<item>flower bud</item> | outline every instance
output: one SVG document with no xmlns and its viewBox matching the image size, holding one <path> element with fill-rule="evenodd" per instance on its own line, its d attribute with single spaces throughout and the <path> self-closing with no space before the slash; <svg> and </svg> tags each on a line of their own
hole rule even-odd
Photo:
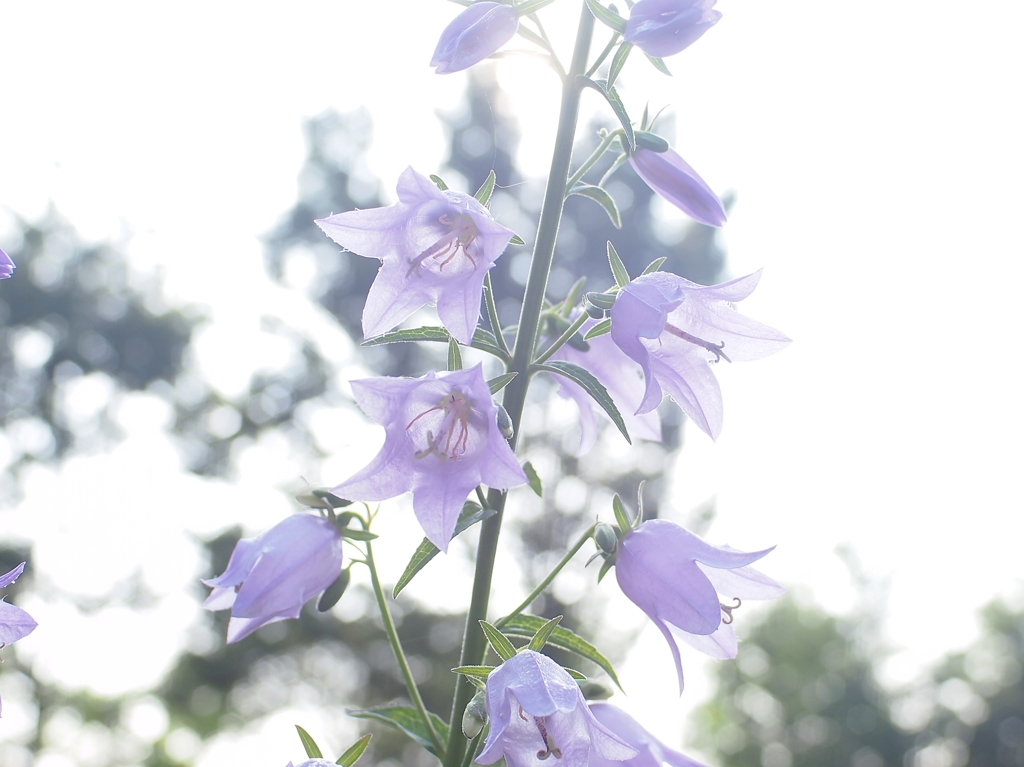
<svg viewBox="0 0 1024 767">
<path fill-rule="evenodd" d="M 605 315 L 605 310 L 588 303 L 585 303 L 585 310 L 587 314 L 591 319 L 598 320 L 603 319 Z"/>
<path fill-rule="evenodd" d="M 478 691 L 467 705 L 462 718 L 462 729 L 465 736 L 469 739 L 476 737 L 482 730 L 487 721 L 487 715 L 485 703 L 485 694 L 483 690 Z"/>
<path fill-rule="evenodd" d="M 629 162 L 647 185 L 663 198 L 699 222 L 711 227 L 720 227 L 726 220 L 726 213 L 718 197 L 688 163 L 670 148 L 662 153 L 639 147 L 629 158 Z"/>
<path fill-rule="evenodd" d="M 317 604 L 317 610 L 320 612 L 327 612 L 337 604 L 351 580 L 351 567 L 342 570 L 338 577 L 324 592 L 321 596 Z"/>
<path fill-rule="evenodd" d="M 668 141 L 656 134 L 646 131 L 635 131 L 635 136 L 637 147 L 658 153 L 662 153 L 668 151 L 670 147 Z"/>
<path fill-rule="evenodd" d="M 514 429 L 512 421 L 508 413 L 504 407 L 500 403 L 497 407 L 497 424 L 500 432 L 506 440 L 510 440 L 514 434 Z"/>
<path fill-rule="evenodd" d="M 618 536 L 614 527 L 604 522 L 597 524 L 594 534 L 594 540 L 601 551 L 607 554 L 612 554 L 616 551 L 618 544 Z"/>
<path fill-rule="evenodd" d="M 637 46 L 650 56 L 662 57 L 679 53 L 698 39 L 722 17 L 721 13 L 712 9 L 717 0 L 640 0 L 632 7 L 623 37 L 626 42 Z"/>
<path fill-rule="evenodd" d="M 494 53 L 512 38 L 518 29 L 518 17 L 514 7 L 496 2 L 476 2 L 457 16 L 442 33 L 430 63 L 440 75 L 467 69 Z"/>
</svg>

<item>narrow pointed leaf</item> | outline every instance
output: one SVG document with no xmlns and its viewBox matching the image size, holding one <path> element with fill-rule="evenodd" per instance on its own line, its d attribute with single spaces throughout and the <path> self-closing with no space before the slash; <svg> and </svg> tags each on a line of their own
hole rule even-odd
<svg viewBox="0 0 1024 767">
<path fill-rule="evenodd" d="M 541 480 L 531 462 L 527 461 L 523 466 L 524 472 L 527 476 L 530 488 L 533 490 L 538 497 L 543 497 L 543 489 Z"/>
<path fill-rule="evenodd" d="M 440 551 L 428 540 L 424 538 L 413 555 L 408 565 L 396 584 L 393 591 L 393 597 L 397 597 L 419 571 L 423 569 Z M 482 509 L 479 504 L 472 501 L 466 501 L 453 534 L 453 538 L 457 536 L 473 525 L 495 514 L 497 510 L 491 509 Z"/>
<path fill-rule="evenodd" d="M 514 234 L 510 240 L 510 244 L 519 245 L 525 245 L 525 241 L 519 236 Z"/>
<path fill-rule="evenodd" d="M 598 573 L 598 582 L 600 583 L 611 568 L 614 564 L 614 559 L 610 557 L 606 559 Z"/>
<path fill-rule="evenodd" d="M 295 725 L 297 731 L 307 756 L 312 759 L 317 758 L 322 758 L 323 754 L 311 736 L 300 725 Z"/>
<path fill-rule="evenodd" d="M 500 375 L 494 378 L 488 380 L 488 385 L 492 395 L 497 393 L 510 383 L 517 375 L 517 373 L 513 372 Z"/>
<path fill-rule="evenodd" d="M 346 712 L 350 715 L 357 718 L 368 719 L 382 722 L 398 729 L 436 756 L 442 757 L 436 753 L 425 725 L 418 711 L 412 707 L 395 705 L 396 706 L 383 706 L 364 709 L 351 709 Z M 435 714 L 427 712 L 432 724 L 442 743 L 447 742 L 448 734 L 448 724 Z"/>
<path fill-rule="evenodd" d="M 601 5 L 595 0 L 586 0 L 588 6 L 596 19 L 620 34 L 624 33 L 626 28 L 626 20 L 617 14 Z"/>
<path fill-rule="evenodd" d="M 472 678 L 482 679 L 485 680 L 494 669 L 496 667 L 484 665 L 469 665 L 467 666 L 460 666 L 452 669 L 452 672 L 462 674 Z"/>
<path fill-rule="evenodd" d="M 587 676 L 578 671 L 569 667 L 563 667 L 566 672 L 576 681 L 587 681 Z"/>
<path fill-rule="evenodd" d="M 429 177 L 441 191 L 447 191 L 448 187 L 444 181 L 437 175 L 431 174 Z"/>
<path fill-rule="evenodd" d="M 657 70 L 668 76 L 672 76 L 672 74 L 663 60 L 663 59 L 645 54 L 646 57 Z"/>
<path fill-rule="evenodd" d="M 532 14 L 554 1 L 555 0 L 527 0 L 515 8 L 520 17 Z"/>
<path fill-rule="evenodd" d="M 542 650 L 548 641 L 551 635 L 557 627 L 563 616 L 557 616 L 543 625 L 534 635 L 526 647 L 531 650 L 538 652 Z"/>
<path fill-rule="evenodd" d="M 644 516 L 643 492 L 646 480 L 641 480 L 638 486 L 637 496 L 638 506 L 638 512 L 633 524 L 634 529 L 642 523 Z"/>
<path fill-rule="evenodd" d="M 463 361 L 460 346 L 454 337 L 449 338 L 447 366 L 448 371 L 457 371 L 463 369 Z"/>
<path fill-rule="evenodd" d="M 481 205 L 487 206 L 492 195 L 496 180 L 495 173 L 492 168 L 485 181 L 476 192 L 474 196 Z"/>
<path fill-rule="evenodd" d="M 606 413 L 626 440 L 631 444 L 631 440 L 621 414 L 603 384 L 591 373 L 580 366 L 570 362 L 559 360 L 550 360 L 542 365 L 537 366 L 538 369 L 558 374 L 570 379 L 582 387 L 597 403 Z"/>
<path fill-rule="evenodd" d="M 628 531 L 633 528 L 633 524 L 617 492 L 613 498 L 612 502 L 614 515 L 617 523 L 621 531 Z"/>
<path fill-rule="evenodd" d="M 565 299 L 563 300 L 561 312 L 562 316 L 568 319 L 570 317 L 572 310 L 576 307 L 580 300 L 586 280 L 586 277 L 580 277 L 570 288 L 566 295 Z"/>
<path fill-rule="evenodd" d="M 610 65 L 608 77 L 608 84 L 614 84 L 626 61 L 633 46 L 629 43 L 623 42 L 619 47 L 614 56 Z"/>
<path fill-rule="evenodd" d="M 489 643 L 494 651 L 503 661 L 507 661 L 515 656 L 517 652 L 515 647 L 511 643 L 498 629 L 488 622 L 480 620 L 479 623 Z"/>
<path fill-rule="evenodd" d="M 346 527 L 341 529 L 341 535 L 346 538 L 359 541 L 372 541 L 378 538 L 376 534 L 357 528 L 352 528 Z"/>
<path fill-rule="evenodd" d="M 609 678 L 621 689 L 621 685 L 612 665 L 603 654 L 588 642 L 571 631 L 560 626 L 554 629 L 546 642 L 550 646 L 570 652 L 593 662 L 608 674 Z M 537 616 L 522 614 L 509 619 L 502 627 L 509 635 L 531 637 L 547 623 L 546 619 Z"/>
<path fill-rule="evenodd" d="M 608 240 L 607 245 L 607 256 L 613 277 L 618 287 L 622 288 L 630 282 L 630 278 L 627 270 L 612 243 Z"/>
<path fill-rule="evenodd" d="M 644 270 L 642 274 L 646 275 L 654 272 L 658 271 L 668 258 L 666 257 L 661 257 L 651 262 Z"/>
<path fill-rule="evenodd" d="M 640 124 L 641 130 L 647 130 L 648 125 L 649 113 L 649 103 L 645 104 L 645 105 Z"/>
<path fill-rule="evenodd" d="M 611 318 L 602 320 L 593 326 L 584 336 L 584 340 L 588 340 L 592 338 L 610 333 L 611 327 Z"/>
<path fill-rule="evenodd" d="M 352 767 L 361 756 L 366 749 L 372 736 L 370 733 L 361 738 L 341 755 L 335 763 L 347 767 Z"/>
<path fill-rule="evenodd" d="M 420 342 L 434 342 L 449 343 L 451 336 L 443 327 L 433 326 L 424 326 L 419 328 L 407 329 L 389 332 L 362 342 L 361 346 L 369 347 L 393 343 Z M 504 360 L 508 359 L 507 355 L 498 345 L 495 336 L 489 331 L 478 327 L 475 332 L 470 346 L 477 349 L 487 352 Z"/>
<path fill-rule="evenodd" d="M 576 81 L 595 90 L 603 95 L 610 106 L 623 129 L 630 153 L 636 150 L 635 134 L 627 112 L 614 86 L 608 86 L 604 80 L 594 80 L 579 74 Z"/>
<path fill-rule="evenodd" d="M 612 223 L 617 228 L 621 228 L 621 218 L 616 203 L 609 193 L 601 187 L 579 182 L 568 192 L 568 195 L 577 195 L 585 197 L 598 203 L 608 216 Z"/>
</svg>

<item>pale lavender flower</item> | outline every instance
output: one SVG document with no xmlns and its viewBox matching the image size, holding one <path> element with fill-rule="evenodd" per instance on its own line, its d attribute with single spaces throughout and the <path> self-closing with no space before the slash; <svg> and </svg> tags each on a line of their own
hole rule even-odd
<svg viewBox="0 0 1024 767">
<path fill-rule="evenodd" d="M 615 565 L 617 581 L 624 594 L 647 614 L 667 639 L 676 665 L 680 693 L 683 689 L 683 670 L 676 638 L 717 659 L 736 657 L 737 641 L 732 626 L 732 612 L 742 600 L 758 600 L 775 598 L 786 592 L 779 584 L 748 565 L 769 553 L 774 547 L 755 552 L 742 552 L 726 547 L 714 547 L 679 525 L 666 520 L 655 519 L 642 523 L 623 537 L 617 551 Z M 731 601 L 736 604 L 723 604 L 719 595 Z"/>
<path fill-rule="evenodd" d="M 376 258 L 384 262 L 368 293 L 362 317 L 364 337 L 369 338 L 390 330 L 423 305 L 435 302 L 441 322 L 460 343 L 469 345 L 478 321 L 484 279 L 487 271 L 508 245 L 513 233 L 495 221 L 485 207 L 472 196 L 449 190 L 444 192 L 410 167 L 403 172 L 397 184 L 398 203 L 386 207 L 340 213 L 315 221 L 328 236 L 343 247 L 365 257 Z"/>
<path fill-rule="evenodd" d="M 667 747 L 651 734 L 632 717 L 617 707 L 605 702 L 592 702 L 588 705 L 597 720 L 638 752 L 636 756 L 622 763 L 623 767 L 662 767 L 666 764 L 676 767 L 704 767 L 701 764 L 679 752 Z M 592 755 L 588 767 L 616 767 L 617 763 L 609 761 L 597 755 Z"/>
<path fill-rule="evenodd" d="M 469 68 L 497 51 L 515 35 L 519 25 L 517 11 L 510 5 L 493 2 L 476 2 L 460 13 L 443 31 L 430 63 L 438 74 L 446 74 Z"/>
<path fill-rule="evenodd" d="M 605 334 L 588 340 L 589 349 L 584 351 L 567 344 L 560 348 L 552 357 L 577 364 L 592 373 L 606 388 L 618 408 L 631 437 L 661 442 L 661 424 L 657 413 L 634 414 L 640 404 L 643 394 L 643 374 L 618 347 L 609 335 Z M 595 444 L 599 431 L 598 412 L 605 413 L 581 386 L 562 376 L 558 376 L 559 394 L 574 401 L 579 409 L 581 432 L 578 456 L 587 453 Z M 589 320 L 580 331 L 584 333 L 597 323 Z"/>
<path fill-rule="evenodd" d="M 497 425 L 497 410 L 479 364 L 469 369 L 444 373 L 431 372 L 420 378 L 397 378 L 383 377 L 351 381 L 353 395 L 365 414 L 386 428 L 385 442 L 379 453 L 365 468 L 331 490 L 335 495 L 357 501 L 382 501 L 412 490 L 414 511 L 427 538 L 440 550 L 446 551 L 467 496 L 481 482 L 492 488 L 505 489 L 526 483 L 527 477 Z"/>
<path fill-rule="evenodd" d="M 214 590 L 202 605 L 209 610 L 232 609 L 227 634 L 227 643 L 237 642 L 264 625 L 281 620 L 299 617 L 302 606 L 330 586 L 340 574 L 342 562 L 342 538 L 336 526 L 327 519 L 307 514 L 294 514 L 255 538 L 243 539 L 237 543 L 224 574 L 202 582 Z"/>
<path fill-rule="evenodd" d="M 712 9 L 717 0 L 638 0 L 632 8 L 623 37 L 625 41 L 639 47 L 649 55 L 657 57 L 669 56 L 680 52 L 697 40 L 722 17 L 721 13 Z"/>
<path fill-rule="evenodd" d="M 726 212 L 719 198 L 688 163 L 672 149 L 662 152 L 639 148 L 629 156 L 629 163 L 650 188 L 666 200 L 699 222 L 712 227 L 721 227 L 727 219 Z"/>
<path fill-rule="evenodd" d="M 38 625 L 34 619 L 25 611 L 0 599 L 0 649 L 23 638 L 32 632 Z M 14 583 L 24 570 L 26 562 L 22 562 L 15 568 L 0 577 L 0 588 L 4 588 Z"/>
<path fill-rule="evenodd" d="M 597 720 L 591 712 L 577 684 L 563 668 L 546 656 L 531 650 L 523 650 L 490 673 L 486 683 L 486 707 L 490 728 L 482 751 L 476 761 L 480 764 L 491 764 L 504 757 L 509 767 L 538 767 L 549 764 L 546 760 L 554 756 L 559 767 L 586 767 L 596 755 L 616 763 L 631 758 L 637 752 Z"/>
<path fill-rule="evenodd" d="M 611 337 L 622 351 L 641 366 L 645 379 L 645 392 L 637 413 L 642 414 L 655 410 L 666 391 L 701 430 L 716 440 L 722 428 L 723 412 L 721 391 L 709 363 L 724 359 L 731 362 L 760 359 L 778 351 L 790 343 L 790 339 L 775 329 L 742 316 L 729 304 L 750 296 L 762 275 L 760 271 L 715 286 L 702 286 L 673 274 L 658 272 L 640 276 L 621 289 L 611 310 Z"/>
<path fill-rule="evenodd" d="M 15 268 L 14 261 L 0 248 L 0 279 L 6 279 L 11 277 Z"/>
</svg>

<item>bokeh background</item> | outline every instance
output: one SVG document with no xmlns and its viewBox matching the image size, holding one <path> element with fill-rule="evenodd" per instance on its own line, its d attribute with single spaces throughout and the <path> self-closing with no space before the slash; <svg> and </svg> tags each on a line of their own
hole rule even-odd
<svg viewBox="0 0 1024 767">
<path fill-rule="evenodd" d="M 557 79 L 532 56 L 512 56 L 443 78 L 427 67 L 437 36 L 459 7 L 439 0 L 333 1 L 274 7 L 245 4 L 0 4 L 0 243 L 19 267 L 0 287 L 0 567 L 30 562 L 8 597 L 40 621 L 33 635 L 2 652 L 0 762 L 4 766 L 283 764 L 302 755 L 292 724 L 303 724 L 333 756 L 368 728 L 344 711 L 403 695 L 361 571 L 335 610 L 275 625 L 228 649 L 224 617 L 203 612 L 201 579 L 221 570 L 237 537 L 259 533 L 296 509 L 292 493 L 349 477 L 382 439 L 353 404 L 346 381 L 371 374 L 423 373 L 444 349 L 359 349 L 358 314 L 375 262 L 343 253 L 311 224 L 316 216 L 394 202 L 394 180 L 408 164 L 471 192 L 495 169 L 494 215 L 531 242 L 557 111 Z M 660 255 L 670 270 L 707 283 L 765 268 L 760 289 L 740 308 L 796 339 L 787 351 L 755 365 L 720 366 L 727 426 L 715 445 L 663 405 L 664 443 L 628 447 L 608 429 L 591 455 L 576 457 L 575 406 L 554 398 L 542 378 L 524 426 L 524 449 L 545 480 L 545 498 L 515 494 L 493 609 L 512 608 L 617 490 L 629 499 L 647 477 L 646 509 L 742 549 L 779 544 L 762 568 L 792 589 L 783 601 L 741 608 L 739 660 L 717 665 L 687 653 L 687 693 L 677 697 L 664 640 L 616 590 L 577 562 L 533 610 L 565 619 L 614 658 L 628 695 L 615 698 L 667 743 L 723 767 L 1024 766 L 1022 491 L 1021 264 L 1023 5 L 1007 0 L 968 10 L 960 2 L 911 0 L 861 7 L 806 1 L 779 4 L 720 1 L 725 19 L 660 75 L 638 57 L 626 66 L 620 87 L 631 114 L 668 107 L 659 129 L 732 207 L 720 233 L 690 223 L 623 168 L 609 186 L 627 222 L 615 231 L 599 209 L 580 197 L 569 201 L 550 292 L 557 299 L 580 274 L 597 290 L 609 283 L 603 245 L 610 237 L 634 273 Z M 446 714 L 475 537 L 473 532 L 416 579 L 394 607 L 431 709 Z M 401 499 L 381 513 L 383 579 L 394 582 L 419 539 Z M 513 322 L 530 248 L 510 248 L 494 271 L 503 321 Z M 430 763 L 376 725 L 370 764 Z M 566 57 L 579 4 L 558 0 L 542 17 Z M 585 98 L 578 140 L 583 152 L 612 119 L 592 93 Z"/>
</svg>

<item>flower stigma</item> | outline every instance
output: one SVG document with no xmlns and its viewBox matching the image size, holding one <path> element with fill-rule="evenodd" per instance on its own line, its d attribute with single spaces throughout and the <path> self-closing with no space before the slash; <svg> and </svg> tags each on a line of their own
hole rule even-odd
<svg viewBox="0 0 1024 767">
<path fill-rule="evenodd" d="M 545 717 L 534 717 L 534 721 L 543 740 L 545 745 L 544 749 L 538 751 L 536 755 L 538 759 L 544 760 L 553 755 L 557 759 L 562 759 L 562 753 L 554 742 L 553 738 L 547 731 Z"/>
<path fill-rule="evenodd" d="M 724 614 L 722 618 L 722 623 L 728 625 L 732 623 L 734 619 L 732 613 L 742 605 L 741 598 L 733 597 L 735 604 L 730 606 L 721 603 L 721 609 Z"/>
<path fill-rule="evenodd" d="M 426 430 L 427 447 L 415 452 L 414 456 L 418 459 L 432 455 L 436 455 L 443 460 L 449 459 L 456 460 L 467 451 L 470 433 L 469 420 L 472 410 L 470 400 L 460 391 L 452 391 L 443 397 L 439 404 L 419 414 L 405 427 L 408 431 L 417 421 L 433 412 L 439 411 L 443 414 L 435 436 L 433 430 Z"/>
<path fill-rule="evenodd" d="M 719 362 L 722 358 L 731 363 L 729 357 L 723 352 L 725 344 L 724 341 L 718 344 L 707 341 L 684 331 L 670 324 L 665 324 L 665 331 L 688 342 L 698 346 L 714 354 L 716 358 L 713 362 Z"/>
<path fill-rule="evenodd" d="M 459 213 L 451 214 L 447 213 L 439 217 L 438 222 L 449 228 L 448 232 L 417 256 L 409 261 L 410 266 L 406 276 L 410 276 L 415 272 L 420 277 L 418 269 L 428 259 L 444 259 L 438 266 L 439 271 L 454 260 L 460 251 L 464 254 L 476 270 L 477 263 L 467 249 L 474 241 L 478 233 L 477 227 L 470 215 Z"/>
</svg>

